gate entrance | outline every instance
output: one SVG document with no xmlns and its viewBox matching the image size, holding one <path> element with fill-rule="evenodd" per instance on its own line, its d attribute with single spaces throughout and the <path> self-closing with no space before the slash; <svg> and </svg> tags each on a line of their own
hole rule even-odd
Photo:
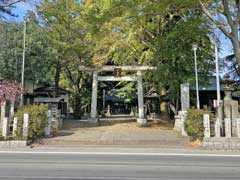
<svg viewBox="0 0 240 180">
<path fill-rule="evenodd" d="M 145 118 L 144 111 L 144 105 L 143 86 L 142 75 L 142 71 L 153 70 L 157 69 L 155 68 L 157 67 L 145 66 L 111 66 L 93 67 L 95 68 L 90 67 L 80 66 L 80 70 L 85 71 L 91 71 L 93 75 L 92 88 L 92 89 L 91 112 L 89 122 L 95 123 L 98 122 L 97 105 L 97 100 L 98 82 L 101 81 L 137 81 L 138 102 L 138 115 L 137 122 L 143 124 L 147 123 L 147 119 Z M 136 76 L 121 76 L 120 71 L 136 72 Z M 116 72 L 116 76 L 99 76 L 98 73 L 101 72 Z"/>
</svg>

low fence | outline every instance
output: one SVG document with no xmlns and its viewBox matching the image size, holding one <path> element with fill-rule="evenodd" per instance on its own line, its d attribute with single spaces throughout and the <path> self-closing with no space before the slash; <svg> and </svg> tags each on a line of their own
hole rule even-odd
<svg viewBox="0 0 240 180">
<path fill-rule="evenodd" d="M 19 124 L 18 123 L 18 119 L 15 117 L 12 122 L 11 120 L 10 122 L 9 118 L 5 117 L 3 120 L 2 125 L 2 136 L 5 140 L 8 139 L 15 139 L 17 135 L 16 132 Z M 28 135 L 29 119 L 29 114 L 27 113 L 25 113 L 23 119 L 23 124 L 20 125 L 24 128 L 22 128 L 22 135 L 23 139 L 25 139 L 27 140 Z"/>
<path fill-rule="evenodd" d="M 204 137 L 202 145 L 205 149 L 227 150 L 240 150 L 240 118 L 237 118 L 233 120 L 230 118 L 225 118 L 223 122 L 222 127 L 218 118 L 215 120 L 214 127 L 211 127 L 210 119 L 208 114 L 205 114 L 203 117 L 204 133 Z M 211 133 L 211 129 L 214 129 L 214 133 Z"/>
<path fill-rule="evenodd" d="M 22 124 L 19 124 L 18 119 L 19 118 L 14 117 L 12 121 L 10 118 L 4 117 L 1 126 L 1 130 L 2 140 L 4 141 L 0 141 L 0 147 L 9 147 L 9 146 L 13 147 L 26 146 L 28 141 L 29 126 L 30 122 L 30 117 L 28 113 L 23 114 L 23 119 Z M 48 121 L 47 125 L 44 130 L 44 132 L 45 136 L 50 136 L 62 126 L 62 120 L 60 117 L 60 113 L 57 109 L 52 109 L 47 112 Z M 21 127 L 22 132 L 17 131 L 19 127 L 20 125 Z M 20 143 L 20 141 L 22 142 L 24 143 Z"/>
<path fill-rule="evenodd" d="M 28 143 L 28 139 L 29 121 L 29 114 L 25 113 L 23 119 L 23 124 L 19 124 L 22 126 L 22 134 L 21 138 L 17 137 L 17 129 L 19 125 L 18 120 L 17 118 L 14 118 L 13 121 L 8 118 L 7 117 L 3 118 L 2 125 L 2 135 L 3 141 L 0 141 L 0 147 L 3 148 L 19 148 L 26 147 Z"/>
</svg>

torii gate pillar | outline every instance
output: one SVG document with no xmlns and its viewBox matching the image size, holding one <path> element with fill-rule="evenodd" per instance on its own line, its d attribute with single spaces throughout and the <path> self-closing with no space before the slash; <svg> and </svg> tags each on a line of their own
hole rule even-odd
<svg viewBox="0 0 240 180">
<path fill-rule="evenodd" d="M 156 67 L 144 66 L 106 66 L 92 68 L 92 67 L 79 66 L 80 70 L 85 71 L 92 71 L 93 73 L 92 93 L 91 112 L 89 122 L 96 123 L 98 122 L 97 103 L 97 99 L 98 81 L 137 81 L 138 99 L 138 117 L 137 122 L 141 124 L 143 124 L 147 123 L 147 119 L 145 118 L 144 111 L 144 103 L 143 88 L 142 71 L 151 70 L 156 70 Z M 120 69 L 124 71 L 137 72 L 137 76 L 125 76 L 121 77 L 107 76 L 98 76 L 98 72 L 106 71 L 108 72 L 112 72 L 116 69 Z"/>
<path fill-rule="evenodd" d="M 91 112 L 89 121 L 93 123 L 97 123 L 98 121 L 97 105 L 97 99 L 98 83 L 98 75 L 97 71 L 93 71 L 93 75 L 92 90 L 92 95 L 91 108 Z"/>
<path fill-rule="evenodd" d="M 137 81 L 138 97 L 138 116 L 139 116 L 137 120 L 138 123 L 143 124 L 147 123 L 147 121 L 144 115 L 144 104 L 143 89 L 142 74 L 142 72 L 141 71 L 137 71 Z"/>
</svg>

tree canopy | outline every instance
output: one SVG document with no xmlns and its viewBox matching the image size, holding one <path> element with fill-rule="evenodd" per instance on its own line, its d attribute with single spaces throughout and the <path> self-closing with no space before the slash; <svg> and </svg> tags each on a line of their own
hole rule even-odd
<svg viewBox="0 0 240 180">
<path fill-rule="evenodd" d="M 54 82 L 56 86 L 61 85 L 71 90 L 74 94 L 73 102 L 75 108 L 75 112 L 81 112 L 81 106 L 84 106 L 90 102 L 90 87 L 91 81 L 90 74 L 79 70 L 80 65 L 98 66 L 110 64 L 113 65 L 147 65 L 156 66 L 157 70 L 153 73 L 145 73 L 146 87 L 154 88 L 159 94 L 163 88 L 167 93 L 166 100 L 176 103 L 179 98 L 179 92 L 180 84 L 184 82 L 194 83 L 194 68 L 192 44 L 197 43 L 199 47 L 197 52 L 200 77 L 206 77 L 211 71 L 213 67 L 211 42 L 208 35 L 212 32 L 209 23 L 200 10 L 200 4 L 196 4 L 197 0 L 190 1 L 188 0 L 154 0 L 124 0 L 83 0 L 79 1 L 73 0 L 43 0 L 37 7 L 37 17 L 30 13 L 26 18 L 28 28 L 27 33 L 26 70 L 27 74 L 26 77 L 36 82 Z M 0 52 L 0 64 L 4 70 L 2 74 L 5 78 L 9 78 L 18 80 L 19 74 L 19 63 L 21 59 L 22 43 L 22 28 L 23 24 L 9 23 L 1 23 L 1 38 L 5 43 L 0 45 L 5 50 Z M 120 83 L 120 90 L 117 94 L 122 97 L 126 97 L 130 101 L 133 96 L 135 87 L 133 83 L 127 84 Z"/>
</svg>

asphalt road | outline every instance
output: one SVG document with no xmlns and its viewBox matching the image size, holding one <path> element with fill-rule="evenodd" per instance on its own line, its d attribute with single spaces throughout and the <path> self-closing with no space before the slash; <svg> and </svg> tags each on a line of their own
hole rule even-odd
<svg viewBox="0 0 240 180">
<path fill-rule="evenodd" d="M 17 153 L 19 152 L 11 153 L 0 152 L 0 179 L 8 180 L 11 179 L 22 179 L 27 180 L 32 179 L 51 180 L 60 179 L 73 180 L 77 179 L 86 180 L 157 180 L 161 179 L 172 180 L 202 179 L 207 180 L 221 180 L 240 179 L 240 156 L 233 157 L 197 155 L 183 155 L 155 154 L 147 155 L 143 154 L 139 155 L 133 154 L 85 154 L 77 153 L 73 154 L 69 153 Z"/>
</svg>

